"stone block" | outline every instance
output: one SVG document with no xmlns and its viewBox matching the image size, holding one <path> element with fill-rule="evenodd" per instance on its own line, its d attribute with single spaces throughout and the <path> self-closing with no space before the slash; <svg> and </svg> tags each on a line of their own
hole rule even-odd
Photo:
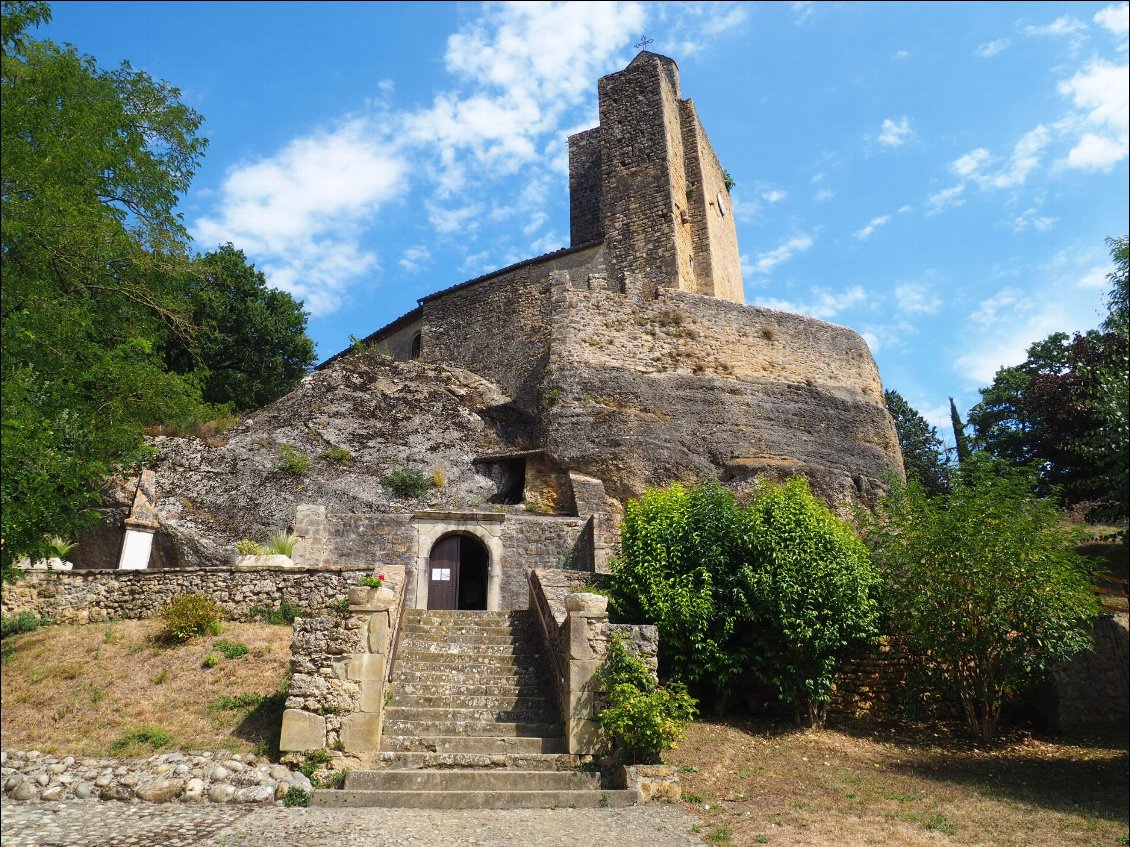
<svg viewBox="0 0 1130 847">
<path fill-rule="evenodd" d="M 570 721 L 568 735 L 568 752 L 575 755 L 583 755 L 596 754 L 606 746 L 603 730 L 598 722 L 594 720 Z"/>
<path fill-rule="evenodd" d="M 385 688 L 385 683 L 383 675 L 381 679 L 361 681 L 361 693 L 359 707 L 361 712 L 372 713 L 378 713 L 383 709 Z"/>
<path fill-rule="evenodd" d="M 364 681 L 383 680 L 386 672 L 386 657 L 382 654 L 358 654 L 351 657 L 347 671 L 347 679 L 355 681 Z"/>
<path fill-rule="evenodd" d="M 380 714 L 360 712 L 347 715 L 342 718 L 340 733 L 340 738 L 345 751 L 353 753 L 372 752 L 378 750 L 380 745 L 381 718 Z"/>
<path fill-rule="evenodd" d="M 368 648 L 370 653 L 377 654 L 384 654 L 387 650 L 389 631 L 389 612 L 375 612 L 369 619 L 368 628 Z"/>
<path fill-rule="evenodd" d="M 283 714 L 280 747 L 281 751 L 301 751 L 313 749 L 324 749 L 326 745 L 326 721 L 324 717 L 296 709 L 286 709 Z"/>
</svg>

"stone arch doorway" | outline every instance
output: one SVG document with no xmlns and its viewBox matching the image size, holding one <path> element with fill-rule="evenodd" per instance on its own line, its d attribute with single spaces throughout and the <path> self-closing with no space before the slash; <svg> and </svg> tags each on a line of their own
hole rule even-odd
<svg viewBox="0 0 1130 847">
<path fill-rule="evenodd" d="M 462 533 L 450 533 L 437 540 L 431 549 L 428 562 L 427 608 L 435 610 L 486 610 L 488 606 L 488 585 L 490 573 L 490 552 L 475 536 Z"/>
</svg>

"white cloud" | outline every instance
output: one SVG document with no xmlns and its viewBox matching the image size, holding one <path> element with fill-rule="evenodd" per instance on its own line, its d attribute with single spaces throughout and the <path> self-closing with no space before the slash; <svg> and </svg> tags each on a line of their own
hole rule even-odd
<svg viewBox="0 0 1130 847">
<path fill-rule="evenodd" d="M 982 326 L 988 326 L 995 323 L 1003 311 L 1016 309 L 1025 310 L 1031 306 L 1025 299 L 1022 291 L 1016 288 L 1008 287 L 1001 290 L 991 297 L 980 302 L 976 310 L 968 316 L 971 321 Z"/>
<path fill-rule="evenodd" d="M 835 196 L 835 192 L 829 189 L 822 189 L 814 195 L 814 200 L 821 203 L 830 200 Z"/>
<path fill-rule="evenodd" d="M 900 214 L 905 214 L 911 212 L 914 208 L 910 205 L 903 205 L 896 211 Z"/>
<path fill-rule="evenodd" d="M 804 22 L 815 12 L 813 0 L 794 0 L 792 7 L 794 14 L 794 24 L 800 24 Z"/>
<path fill-rule="evenodd" d="M 1047 36 L 1058 37 L 1072 35 L 1086 29 L 1086 24 L 1065 14 L 1052 22 L 1042 26 L 1025 26 L 1024 33 L 1031 36 Z"/>
<path fill-rule="evenodd" d="M 786 242 L 771 250 L 757 254 L 752 268 L 756 273 L 765 274 L 769 272 L 777 265 L 788 260 L 796 253 L 806 251 L 813 245 L 814 241 L 812 237 L 806 234 L 802 234 L 790 239 Z"/>
<path fill-rule="evenodd" d="M 991 154 L 984 148 L 977 148 L 965 154 L 951 164 L 951 171 L 962 178 L 970 176 L 991 160 Z"/>
<path fill-rule="evenodd" d="M 314 315 L 326 314 L 339 306 L 344 289 L 354 278 L 377 267 L 377 256 L 360 248 L 358 221 L 371 217 L 380 205 L 398 196 L 406 186 L 407 161 L 369 122 L 354 118 L 333 130 L 295 139 L 273 155 L 231 168 L 219 191 L 218 210 L 197 220 L 192 227 L 195 240 L 205 245 L 230 241 L 256 258 L 271 284 L 304 300 L 307 309 Z"/>
<path fill-rule="evenodd" d="M 883 121 L 878 139 L 879 143 L 885 147 L 895 147 L 900 146 L 913 137 L 914 133 L 907 117 L 903 116 L 896 121 L 888 118 Z"/>
<path fill-rule="evenodd" d="M 1029 208 L 1015 218 L 1012 224 L 1012 231 L 1018 233 L 1024 231 L 1030 228 L 1040 232 L 1043 232 L 1051 230 L 1058 219 L 1046 216 L 1041 216 L 1036 208 Z"/>
<path fill-rule="evenodd" d="M 1117 36 L 1127 36 L 1130 31 L 1130 4 L 1123 2 L 1105 7 L 1092 17 L 1095 22 Z"/>
<path fill-rule="evenodd" d="M 876 230 L 890 222 L 891 218 L 888 214 L 871 219 L 866 226 L 854 232 L 853 237 L 858 240 L 865 240 L 871 236 Z"/>
<path fill-rule="evenodd" d="M 1110 271 L 1109 266 L 1096 266 L 1089 269 L 1075 284 L 1077 288 L 1105 290 L 1109 284 L 1108 275 Z"/>
<path fill-rule="evenodd" d="M 1039 165 L 1040 155 L 1051 139 L 1051 132 L 1042 124 L 1023 135 L 1014 147 L 1013 153 L 1003 169 L 996 173 L 983 176 L 977 175 L 978 180 L 983 186 L 995 188 L 1009 188 L 1024 184 L 1031 172 Z"/>
<path fill-rule="evenodd" d="M 804 302 L 788 301 L 776 298 L 761 298 L 756 301 L 756 305 L 783 311 L 803 314 L 820 319 L 827 320 L 846 310 L 865 302 L 868 298 L 864 289 L 859 284 L 842 291 L 834 292 L 821 288 L 811 288 L 811 299 Z"/>
<path fill-rule="evenodd" d="M 702 26 L 702 32 L 708 36 L 719 36 L 731 30 L 739 28 L 748 18 L 748 11 L 744 6 L 726 3 L 713 4 L 712 9 L 708 12 Z"/>
<path fill-rule="evenodd" d="M 917 282 L 907 282 L 896 285 L 895 294 L 898 311 L 907 314 L 934 314 L 938 312 L 942 304 L 942 300 L 933 290 L 932 286 L 927 283 Z"/>
<path fill-rule="evenodd" d="M 1061 94 L 1071 97 L 1076 108 L 1082 111 L 1081 119 L 1085 131 L 1068 155 L 1066 162 L 1069 166 L 1094 170 L 1107 170 L 1130 153 L 1130 65 L 1119 66 L 1100 60 L 1094 60 L 1068 80 L 1060 83 L 1058 89 Z"/>
<path fill-rule="evenodd" d="M 897 61 L 905 60 L 911 56 L 911 52 L 904 50 L 899 50 L 894 54 L 892 58 Z"/>
<path fill-rule="evenodd" d="M 404 251 L 398 263 L 407 273 L 415 273 L 425 267 L 431 255 L 426 246 L 421 245 L 417 245 L 408 248 Z"/>
<path fill-rule="evenodd" d="M 457 233 L 464 235 L 477 230 L 479 226 L 479 220 L 483 212 L 481 204 L 475 203 L 457 207 L 445 207 L 433 202 L 427 202 L 426 207 L 430 224 L 441 234 L 453 234 Z"/>
<path fill-rule="evenodd" d="M 976 50 L 976 54 L 983 58 L 990 58 L 999 54 L 1005 50 L 1010 46 L 1010 40 L 1006 38 L 1001 38 L 980 45 Z"/>
<path fill-rule="evenodd" d="M 928 207 L 927 216 L 934 216 L 950 206 L 959 206 L 964 204 L 963 192 L 966 186 L 962 183 L 939 191 L 929 196 L 927 202 Z"/>
<path fill-rule="evenodd" d="M 787 192 L 779 189 L 773 189 L 761 192 L 761 197 L 768 203 L 772 204 L 783 200 L 788 196 Z"/>
</svg>

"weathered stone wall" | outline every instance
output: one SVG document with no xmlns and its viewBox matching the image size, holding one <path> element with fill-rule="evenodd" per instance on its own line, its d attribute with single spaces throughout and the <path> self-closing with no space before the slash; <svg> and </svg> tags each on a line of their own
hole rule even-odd
<svg viewBox="0 0 1130 847">
<path fill-rule="evenodd" d="M 1068 725 L 1098 722 L 1125 722 L 1130 714 L 1130 695 L 1128 679 L 1130 672 L 1130 623 L 1126 612 L 1113 612 L 1101 616 L 1096 620 L 1094 649 L 1079 654 L 1069 662 L 1053 667 L 1052 672 L 1058 698 L 1058 723 Z"/>
<path fill-rule="evenodd" d="M 842 668 L 833 687 L 833 698 L 829 706 L 829 713 L 860 717 L 885 717 L 897 713 L 904 704 L 901 698 L 905 694 L 912 663 L 889 637 L 883 637 L 874 653 L 850 659 Z"/>
<path fill-rule="evenodd" d="M 423 304 L 423 357 L 426 361 L 454 363 L 498 384 L 513 400 L 516 405 L 531 415 L 536 414 L 541 402 L 541 384 L 548 359 L 551 316 L 551 273 L 562 273 L 585 280 L 590 273 L 603 272 L 603 254 L 600 246 L 585 249 L 560 252 L 431 296 Z"/>
<path fill-rule="evenodd" d="M 355 514 L 336 512 L 327 512 L 328 536 L 330 540 L 322 561 L 380 568 L 391 566 L 411 568 L 415 562 L 417 535 L 415 528 L 411 524 L 411 516 L 406 514 Z"/>
<path fill-rule="evenodd" d="M 777 479 L 796 472 L 809 476 L 817 493 L 835 503 L 869 502 L 883 474 L 903 472 L 897 437 L 883 402 L 878 372 L 863 339 L 850 330 L 813 319 L 665 289 L 652 302 L 610 292 L 566 290 L 552 346 L 554 357 L 550 386 L 558 401 L 544 413 L 545 447 L 564 467 L 604 480 L 610 494 L 621 499 L 641 494 L 645 486 L 716 475 L 740 488 L 760 473 Z"/>
<path fill-rule="evenodd" d="M 596 127 L 570 136 L 568 140 L 569 144 L 570 242 L 573 247 L 600 241 L 604 238 L 602 204 L 600 141 L 600 128 Z"/>
<path fill-rule="evenodd" d="M 529 597 L 529 574 L 535 569 L 560 569 L 573 566 L 576 556 L 574 549 L 587 521 L 580 518 L 558 518 L 529 515 L 509 515 L 501 525 L 503 550 L 500 602 L 499 609 L 526 609 Z"/>
<path fill-rule="evenodd" d="M 323 611 L 343 598 L 348 586 L 356 583 L 360 577 L 372 574 L 371 567 L 322 567 L 318 568 L 219 568 L 148 571 L 96 570 L 91 571 L 29 572 L 19 581 L 5 586 L 0 601 L 5 616 L 25 611 L 66 624 L 96 622 L 114 619 L 140 619 L 157 615 L 175 597 L 188 594 L 203 594 L 218 603 L 233 620 L 247 620 L 251 608 L 256 606 L 274 608 L 285 602 L 311 612 Z"/>
</svg>

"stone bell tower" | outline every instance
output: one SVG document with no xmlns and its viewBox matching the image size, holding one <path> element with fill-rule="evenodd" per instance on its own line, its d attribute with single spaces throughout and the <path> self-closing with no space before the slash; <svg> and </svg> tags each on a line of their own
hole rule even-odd
<svg viewBox="0 0 1130 847">
<path fill-rule="evenodd" d="M 624 69 L 598 80 L 600 126 L 570 137 L 571 238 L 573 246 L 603 241 L 611 286 L 623 291 L 629 274 L 641 280 L 644 293 L 652 295 L 658 287 L 674 288 L 744 304 L 744 298 L 736 231 L 724 173 L 690 99 L 682 99 L 677 64 L 668 57 L 643 51 Z"/>
</svg>

